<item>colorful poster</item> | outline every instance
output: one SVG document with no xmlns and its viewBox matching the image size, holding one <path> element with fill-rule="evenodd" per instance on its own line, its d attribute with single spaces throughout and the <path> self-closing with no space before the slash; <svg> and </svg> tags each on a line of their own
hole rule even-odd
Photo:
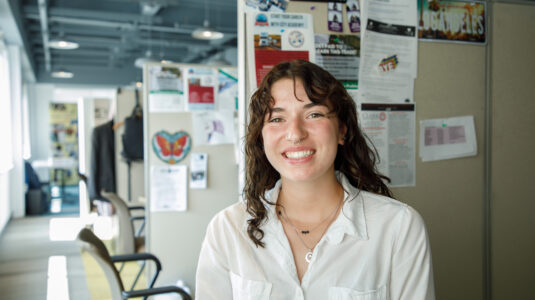
<svg viewBox="0 0 535 300">
<path fill-rule="evenodd" d="M 215 93 L 217 82 L 214 69 L 207 67 L 188 68 L 187 80 L 188 84 L 187 86 L 188 90 L 187 94 L 188 96 L 188 110 L 215 110 Z"/>
<path fill-rule="evenodd" d="M 52 149 L 52 158 L 55 163 L 51 166 L 50 173 L 50 182 L 59 185 L 77 185 L 79 180 L 77 173 L 76 163 L 78 159 L 78 113 L 77 104 L 71 103 L 50 103 L 49 110 L 51 132 L 50 136 Z"/>
<path fill-rule="evenodd" d="M 354 35 L 315 34 L 316 63 L 328 71 L 336 78 L 341 81 L 351 81 L 353 86 L 358 83 L 358 77 L 360 61 L 360 38 Z"/>
<path fill-rule="evenodd" d="M 420 0 L 418 3 L 418 14 L 419 26 L 418 37 L 425 40 L 448 41 L 482 44 L 486 43 L 486 2 L 473 1 L 469 2 L 445 0 L 440 1 L 434 0 Z"/>
<path fill-rule="evenodd" d="M 247 29 L 247 52 L 249 71 L 249 83 L 252 90 L 256 88 L 266 74 L 279 62 L 300 59 L 315 62 L 314 40 L 312 16 L 308 14 L 255 12 L 250 12 L 246 14 Z"/>
<path fill-rule="evenodd" d="M 151 66 L 149 70 L 149 112 L 153 113 L 157 113 L 180 112 L 185 110 L 184 87 L 184 79 L 183 72 L 180 68 L 174 67 Z"/>
</svg>

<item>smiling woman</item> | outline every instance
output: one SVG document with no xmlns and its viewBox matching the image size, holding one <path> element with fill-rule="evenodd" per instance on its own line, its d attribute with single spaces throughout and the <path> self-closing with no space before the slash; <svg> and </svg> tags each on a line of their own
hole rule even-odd
<svg viewBox="0 0 535 300">
<path fill-rule="evenodd" d="M 216 215 L 209 225 L 200 255 L 197 272 L 196 299 L 435 299 L 430 249 L 424 223 L 419 214 L 407 205 L 395 200 L 385 182 L 388 178 L 378 173 L 375 166 L 376 154 L 368 144 L 358 124 L 355 104 L 340 82 L 322 68 L 305 61 L 281 62 L 267 74 L 251 99 L 249 124 L 245 143 L 246 164 L 245 203 L 235 204 Z"/>
</svg>

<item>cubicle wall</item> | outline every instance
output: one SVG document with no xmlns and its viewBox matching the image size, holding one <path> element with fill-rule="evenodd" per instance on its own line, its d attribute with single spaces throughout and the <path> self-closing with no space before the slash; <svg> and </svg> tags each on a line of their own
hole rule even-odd
<svg viewBox="0 0 535 300">
<path fill-rule="evenodd" d="M 200 152 L 208 154 L 208 172 L 206 189 L 190 189 L 188 178 L 187 198 L 187 211 L 148 212 L 148 219 L 146 231 L 147 238 L 146 242 L 148 251 L 156 255 L 162 262 L 163 270 L 158 280 L 159 285 L 168 284 L 174 284 L 179 280 L 183 280 L 190 288 L 194 290 L 196 267 L 202 242 L 208 223 L 217 212 L 237 201 L 238 197 L 238 166 L 235 156 L 235 149 L 233 144 L 202 146 L 197 145 L 193 135 L 192 112 L 154 113 L 149 112 L 148 95 L 149 91 L 148 68 L 159 64 L 149 64 L 144 67 L 144 100 L 145 178 L 145 192 L 148 209 L 155 199 L 151 199 L 150 173 L 151 167 L 170 166 L 159 159 L 152 148 L 151 142 L 153 135 L 162 129 L 170 133 L 181 131 L 188 132 L 192 138 L 192 145 L 190 154 L 177 164 L 188 166 L 188 177 L 191 153 Z M 166 64 L 165 67 L 199 67 L 199 65 L 171 64 Z"/>
<path fill-rule="evenodd" d="M 535 1 L 530 3 L 496 3 L 492 5 L 492 38 L 489 45 L 491 50 L 490 61 L 491 78 L 490 83 L 491 114 L 490 166 L 490 176 L 489 187 L 491 215 L 490 221 L 491 237 L 490 249 L 491 265 L 492 300 L 519 299 L 533 299 L 533 285 L 535 281 L 535 186 L 533 178 L 533 172 L 535 168 L 535 94 L 535 61 L 532 57 L 535 52 Z"/>
</svg>

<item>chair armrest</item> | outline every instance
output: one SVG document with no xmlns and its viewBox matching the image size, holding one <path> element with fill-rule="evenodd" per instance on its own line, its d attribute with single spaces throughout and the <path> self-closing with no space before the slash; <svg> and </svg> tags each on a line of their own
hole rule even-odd
<svg viewBox="0 0 535 300">
<path fill-rule="evenodd" d="M 152 260 L 156 265 L 157 271 L 158 273 L 161 269 L 161 264 L 158 258 L 152 254 L 148 253 L 135 253 L 133 254 L 116 255 L 110 257 L 113 263 L 122 262 L 137 261 L 141 261 Z"/>
<path fill-rule="evenodd" d="M 129 218 L 131 219 L 129 220 L 134 221 L 141 220 L 145 220 L 145 216 L 133 216 Z"/>
<path fill-rule="evenodd" d="M 128 206 L 128 209 L 131 210 L 145 210 L 145 206 L 137 205 L 133 206 Z"/>
<path fill-rule="evenodd" d="M 177 293 L 181 295 L 183 300 L 192 300 L 191 296 L 181 288 L 177 286 L 164 286 L 162 287 L 158 287 L 154 288 L 137 290 L 131 291 L 122 291 L 122 295 L 124 299 L 130 298 L 147 296 L 160 294 L 173 293 Z"/>
</svg>

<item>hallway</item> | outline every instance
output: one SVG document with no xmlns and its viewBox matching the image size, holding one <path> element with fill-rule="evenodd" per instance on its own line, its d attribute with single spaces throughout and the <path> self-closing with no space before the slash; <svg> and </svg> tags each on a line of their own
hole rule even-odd
<svg viewBox="0 0 535 300">
<path fill-rule="evenodd" d="M 75 241 L 64 241 L 58 234 L 67 230 L 66 234 L 72 236 L 73 232 L 77 232 L 76 226 L 68 225 L 75 219 L 64 216 L 60 218 L 49 216 L 40 216 L 15 219 L 11 219 L 0 237 L 0 283 L 1 299 L 10 300 L 52 299 L 56 300 L 71 299 L 81 300 L 90 299 L 84 268 L 79 249 Z"/>
</svg>

